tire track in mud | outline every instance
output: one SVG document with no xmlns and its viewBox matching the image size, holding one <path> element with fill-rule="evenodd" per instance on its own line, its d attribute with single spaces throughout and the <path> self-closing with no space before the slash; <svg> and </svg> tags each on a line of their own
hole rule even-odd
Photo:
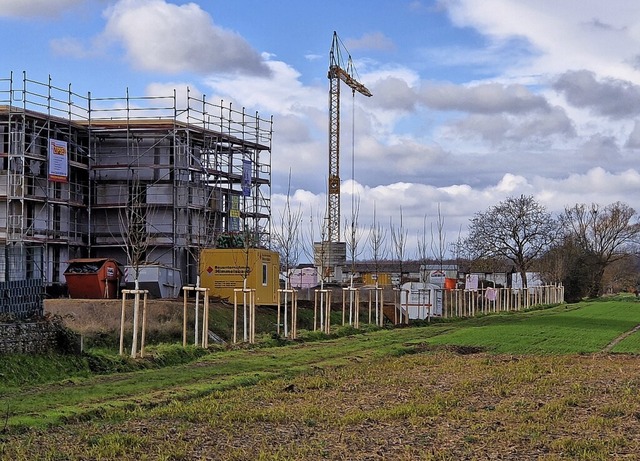
<svg viewBox="0 0 640 461">
<path fill-rule="evenodd" d="M 632 329 L 622 334 L 610 342 L 602 351 L 602 353 L 610 353 L 617 344 L 618 344 L 629 336 L 639 331 L 640 329 L 640 324 L 638 324 Z"/>
</svg>

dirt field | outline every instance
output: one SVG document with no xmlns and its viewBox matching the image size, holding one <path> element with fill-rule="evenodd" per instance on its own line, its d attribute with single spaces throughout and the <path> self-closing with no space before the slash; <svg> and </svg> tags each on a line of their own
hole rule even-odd
<svg viewBox="0 0 640 461">
<path fill-rule="evenodd" d="M 44 304 L 46 312 L 62 317 L 68 328 L 85 337 L 87 345 L 115 347 L 119 336 L 122 306 L 121 299 L 106 300 L 102 299 L 61 299 L 47 299 Z M 147 339 L 150 344 L 161 342 L 169 343 L 181 341 L 183 332 L 184 304 L 183 300 L 147 299 Z M 232 338 L 233 324 L 233 305 L 223 301 L 211 300 L 209 304 L 210 309 L 209 320 L 209 330 L 228 342 Z M 275 332 L 276 318 L 276 307 L 257 307 L 256 330 L 257 334 Z M 189 339 L 193 335 L 195 324 L 195 299 L 189 298 L 187 302 L 187 329 Z M 132 331 L 133 319 L 133 300 L 128 300 L 125 306 L 125 331 L 128 335 Z M 201 298 L 198 307 L 199 319 L 201 323 L 204 304 Z M 242 307 L 238 306 L 239 323 L 242 321 Z"/>
<path fill-rule="evenodd" d="M 45 300 L 44 305 L 45 312 L 60 316 L 64 319 L 67 326 L 78 333 L 87 334 L 110 331 L 112 332 L 119 331 L 120 325 L 122 303 L 121 299 L 82 299 L 60 298 Z M 183 300 L 148 299 L 149 322 L 151 326 L 171 322 L 181 325 L 183 314 Z M 133 309 L 132 301 L 126 303 L 125 320 L 129 323 L 132 317 Z"/>
<path fill-rule="evenodd" d="M 448 351 L 437 352 L 426 348 L 424 352 L 381 360 L 354 360 L 350 367 L 318 369 L 317 372 L 209 394 L 193 400 L 178 400 L 152 408 L 140 408 L 126 414 L 116 413 L 94 422 L 70 424 L 41 433 L 30 433 L 8 437 L 0 459 L 22 460 L 41 459 L 77 460 L 287 460 L 295 461 L 340 460 L 629 460 L 640 459 L 640 380 L 635 356 L 494 356 L 483 353 L 462 355 Z"/>
</svg>

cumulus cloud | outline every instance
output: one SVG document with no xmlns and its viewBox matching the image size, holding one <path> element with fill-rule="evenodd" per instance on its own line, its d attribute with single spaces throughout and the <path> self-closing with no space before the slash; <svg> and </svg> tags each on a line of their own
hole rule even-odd
<svg viewBox="0 0 640 461">
<path fill-rule="evenodd" d="M 498 83 L 488 83 L 468 87 L 454 84 L 425 85 L 420 92 L 420 100 L 429 107 L 440 110 L 450 110 L 485 114 L 506 113 L 517 114 L 540 110 L 549 110 L 548 103 L 544 97 L 531 93 L 527 88 L 521 85 L 505 85 Z"/>
<path fill-rule="evenodd" d="M 604 205 L 620 201 L 627 203 L 629 195 L 637 193 L 640 186 L 640 173 L 633 169 L 614 174 L 600 168 L 594 168 L 582 174 L 571 174 L 555 179 L 536 176 L 530 178 L 509 173 L 505 174 L 494 183 L 479 187 L 474 187 L 468 184 L 457 184 L 440 187 L 408 182 L 395 182 L 371 187 L 358 182 L 344 181 L 342 185 L 342 211 L 344 216 L 349 215 L 352 190 L 357 195 L 359 202 L 359 224 L 366 231 L 373 223 L 373 209 L 380 225 L 386 228 L 391 220 L 398 219 L 402 207 L 403 223 L 408 233 L 407 257 L 417 257 L 417 241 L 422 231 L 423 222 L 436 223 L 440 207 L 444 223 L 444 232 L 449 243 L 466 236 L 470 217 L 509 197 L 532 194 L 551 214 L 558 216 L 566 207 L 579 203 L 596 203 Z M 299 206 L 304 215 L 303 221 L 307 227 L 318 216 L 317 211 L 323 209 L 326 199 L 326 194 L 312 192 L 307 189 L 300 189 L 291 194 L 292 205 Z M 287 194 L 274 194 L 272 198 L 274 210 L 283 209 Z M 363 241 L 364 258 L 368 257 L 367 243 Z M 317 214 L 310 217 L 311 209 Z M 273 216 L 280 216 L 276 210 Z"/>
<path fill-rule="evenodd" d="M 640 186 L 640 173 L 634 169 L 626 170 L 619 173 L 611 173 L 600 167 L 595 167 L 581 174 L 574 173 L 560 179 L 537 178 L 534 183 L 538 191 L 538 195 L 545 198 L 545 202 L 550 209 L 560 212 L 567 206 L 571 206 L 577 203 L 594 203 L 605 205 L 619 201 L 635 206 L 630 199 L 636 194 Z"/>
<path fill-rule="evenodd" d="M 345 40 L 345 46 L 349 50 L 363 49 L 374 50 L 393 51 L 395 48 L 393 41 L 380 32 L 371 32 L 373 33 L 368 33 L 359 38 L 353 38 Z"/>
<path fill-rule="evenodd" d="M 576 107 L 589 109 L 597 114 L 617 119 L 637 115 L 640 110 L 640 86 L 636 85 L 631 82 L 618 79 L 608 78 L 598 80 L 594 72 L 585 70 L 569 71 L 561 75 L 553 85 L 554 89 L 562 93 L 570 104 Z"/>
<path fill-rule="evenodd" d="M 629 135 L 625 143 L 625 147 L 635 149 L 640 148 L 640 123 L 637 121 L 635 121 L 633 129 Z"/>
<path fill-rule="evenodd" d="M 227 76 L 211 75 L 203 78 L 207 85 L 218 94 L 226 98 L 231 97 L 239 101 L 242 105 L 265 112 L 283 114 L 298 114 L 306 111 L 309 107 L 326 109 L 327 104 L 326 87 L 318 88 L 303 85 L 300 79 L 300 73 L 291 66 L 281 61 L 273 60 L 267 60 L 263 63 L 268 68 L 271 79 L 264 79 L 261 75 L 244 74 L 234 75 L 232 79 Z"/>
<path fill-rule="evenodd" d="M 453 130 L 448 136 L 459 136 L 483 140 L 495 146 L 501 144 L 510 145 L 514 143 L 524 143 L 520 145 L 535 143 L 539 147 L 543 145 L 551 145 L 555 137 L 575 137 L 575 130 L 571 121 L 561 108 L 555 108 L 549 112 L 529 114 L 519 117 L 506 114 L 474 114 L 450 123 L 448 129 Z"/>
<path fill-rule="evenodd" d="M 581 149 L 581 153 L 586 159 L 595 161 L 601 164 L 608 165 L 612 162 L 618 161 L 621 157 L 619 148 L 614 137 L 597 134 L 590 137 L 583 145 Z"/>
<path fill-rule="evenodd" d="M 494 44 L 499 44 L 517 37 L 529 45 L 528 59 L 519 61 L 506 68 L 505 74 L 515 78 L 533 75 L 550 75 L 562 73 L 569 69 L 588 69 L 600 74 L 607 74 L 617 78 L 632 80 L 639 75 L 629 64 L 637 53 L 640 41 L 636 19 L 640 13 L 640 4 L 625 1 L 624 8 L 607 8 L 596 2 L 540 0 L 487 0 L 480 2 L 473 0 L 449 0 L 443 2 L 452 21 L 460 27 L 472 27 Z"/>
<path fill-rule="evenodd" d="M 86 2 L 88 0 L 0 0 L 0 17 L 48 17 L 57 15 L 71 8 Z"/>
<path fill-rule="evenodd" d="M 104 12 L 107 22 L 104 32 L 105 37 L 121 44 L 131 65 L 136 69 L 169 73 L 190 72 L 205 74 L 228 74 L 243 73 L 251 75 L 269 76 L 270 72 L 259 53 L 254 50 L 247 41 L 237 33 L 214 24 L 210 15 L 194 2 L 181 5 L 170 4 L 163 0 L 121 0 Z"/>
<path fill-rule="evenodd" d="M 372 99 L 371 104 L 383 108 L 393 110 L 411 111 L 415 108 L 416 100 L 416 96 L 415 92 L 409 85 L 407 81 L 399 77 L 389 76 L 376 81 L 370 89 L 376 97 Z"/>
</svg>

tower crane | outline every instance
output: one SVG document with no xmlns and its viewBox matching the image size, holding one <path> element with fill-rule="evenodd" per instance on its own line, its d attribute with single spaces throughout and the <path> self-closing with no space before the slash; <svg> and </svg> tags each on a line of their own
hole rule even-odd
<svg viewBox="0 0 640 461">
<path fill-rule="evenodd" d="M 361 83 L 356 80 L 354 76 L 356 72 L 350 54 L 348 58 L 346 69 L 342 68 L 340 41 L 337 34 L 334 30 L 330 54 L 328 77 L 330 81 L 329 96 L 329 174 L 328 178 L 327 231 L 327 242 L 340 242 L 340 178 L 339 165 L 340 135 L 340 80 L 350 87 L 354 96 L 356 91 L 365 96 L 372 97 L 371 92 Z"/>
<path fill-rule="evenodd" d="M 323 281 L 325 276 L 333 276 L 334 281 L 340 281 L 340 268 L 346 264 L 346 244 L 340 240 L 340 190 L 341 184 L 339 167 L 340 135 L 340 80 L 351 89 L 354 97 L 356 92 L 368 97 L 372 96 L 371 92 L 355 78 L 356 72 L 350 55 L 348 55 L 347 65 L 343 67 L 341 53 L 341 43 L 336 32 L 334 30 L 330 54 L 328 77 L 330 82 L 329 95 L 329 167 L 326 221 L 326 233 L 322 242 L 314 243 L 316 265 L 323 271 Z"/>
</svg>

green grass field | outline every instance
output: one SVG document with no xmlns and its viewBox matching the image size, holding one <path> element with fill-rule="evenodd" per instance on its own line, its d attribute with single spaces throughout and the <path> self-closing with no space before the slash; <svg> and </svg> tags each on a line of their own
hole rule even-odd
<svg viewBox="0 0 640 461">
<path fill-rule="evenodd" d="M 426 326 L 363 332 L 324 340 L 265 347 L 274 341 L 266 337 L 264 347 L 216 351 L 181 364 L 124 373 L 93 375 L 78 371 L 68 378 L 53 373 L 49 380 L 24 373 L 23 381 L 5 380 L 0 388 L 0 408 L 4 408 L 4 428 L 0 433 L 0 459 L 137 459 L 234 459 L 305 460 L 330 459 L 629 459 L 640 450 L 640 381 L 635 355 L 640 351 L 640 332 L 624 336 L 640 324 L 640 302 L 631 296 L 519 313 L 496 314 L 473 319 L 435 322 Z M 0 365 L 1 374 L 18 373 L 19 362 L 8 360 Z M 602 353 L 615 339 L 625 337 L 607 353 Z M 68 366 L 73 370 L 82 369 L 73 359 Z"/>
<path fill-rule="evenodd" d="M 625 301 L 613 300 L 607 301 L 589 302 L 573 305 L 564 305 L 541 311 L 533 311 L 525 313 L 510 313 L 473 319 L 459 324 L 452 330 L 430 340 L 434 344 L 453 344 L 483 347 L 495 353 L 536 354 L 592 353 L 600 351 L 618 336 L 640 324 L 640 304 L 632 297 Z M 634 346 L 629 338 L 629 348 L 624 352 L 639 352 L 640 343 L 636 342 Z M 616 351 L 623 351 L 620 347 Z"/>
</svg>

